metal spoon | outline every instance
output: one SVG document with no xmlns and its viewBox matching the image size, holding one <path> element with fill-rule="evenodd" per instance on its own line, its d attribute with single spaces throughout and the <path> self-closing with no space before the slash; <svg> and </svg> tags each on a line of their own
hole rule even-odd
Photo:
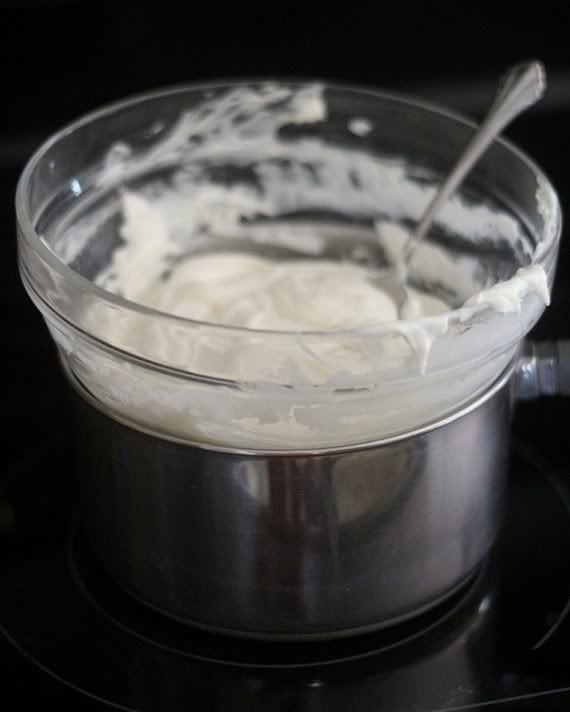
<svg viewBox="0 0 570 712">
<path fill-rule="evenodd" d="M 396 268 L 397 280 L 390 279 L 389 291 L 398 294 L 397 300 L 400 311 L 408 296 L 406 288 L 408 264 L 415 249 L 428 231 L 438 211 L 458 187 L 477 161 L 493 141 L 510 122 L 526 109 L 536 103 L 543 96 L 546 86 L 546 72 L 540 61 L 530 61 L 513 66 L 508 70 L 500 82 L 496 98 L 487 115 L 469 142 L 465 150 L 446 179 L 428 205 L 419 223 L 405 244 Z M 398 281 L 399 290 L 393 282 Z"/>
</svg>

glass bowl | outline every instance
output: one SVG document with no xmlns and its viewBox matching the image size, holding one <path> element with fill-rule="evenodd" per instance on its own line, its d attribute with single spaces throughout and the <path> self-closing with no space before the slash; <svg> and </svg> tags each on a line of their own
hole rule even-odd
<svg viewBox="0 0 570 712">
<path fill-rule="evenodd" d="M 163 259 L 123 260 L 135 279 L 165 279 L 172 268 L 190 255 L 222 251 L 250 252 L 277 259 L 311 259 L 323 257 L 382 268 L 388 263 L 386 235 L 412 227 L 475 129 L 471 121 L 424 102 L 363 88 L 318 83 L 245 81 L 175 87 L 129 99 L 84 116 L 49 139 L 28 162 L 17 188 L 19 264 L 24 285 L 45 319 L 69 375 L 87 389 L 103 411 L 144 431 L 210 448 L 249 451 L 315 451 L 359 446 L 407 434 L 456 412 L 493 385 L 515 357 L 523 339 L 545 308 L 545 294 L 523 283 L 515 303 L 498 309 L 475 295 L 505 281 L 516 287 L 517 271 L 535 267 L 551 289 L 562 226 L 557 193 L 541 170 L 524 154 L 504 139 L 495 142 L 442 212 L 410 264 L 411 283 L 446 300 L 451 309 L 444 315 L 405 322 L 377 322 L 351 329 L 320 331 L 281 331 L 233 327 L 193 320 L 143 305 L 113 279 L 113 260 L 125 250 L 128 219 L 140 219 L 147 230 L 159 211 L 170 240 Z"/>
</svg>

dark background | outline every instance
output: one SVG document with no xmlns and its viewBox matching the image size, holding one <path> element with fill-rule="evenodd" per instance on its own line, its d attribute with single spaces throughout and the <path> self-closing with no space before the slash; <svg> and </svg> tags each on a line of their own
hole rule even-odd
<svg viewBox="0 0 570 712">
<path fill-rule="evenodd" d="M 126 95 L 169 84 L 202 79 L 235 76 L 295 76 L 335 79 L 405 90 L 439 100 L 477 114 L 492 96 L 495 79 L 512 62 L 533 56 L 542 59 L 551 73 L 551 89 L 542 110 L 554 103 L 570 104 L 570 52 L 568 48 L 570 2 L 504 3 L 416 3 L 397 0 L 372 2 L 312 3 L 246 1 L 227 3 L 206 0 L 177 3 L 125 0 L 90 2 L 53 0 L 0 2 L 0 66 L 3 76 L 4 110 L 0 119 L 1 130 L 12 139 L 14 154 L 24 142 L 32 143 L 79 114 Z"/>
</svg>

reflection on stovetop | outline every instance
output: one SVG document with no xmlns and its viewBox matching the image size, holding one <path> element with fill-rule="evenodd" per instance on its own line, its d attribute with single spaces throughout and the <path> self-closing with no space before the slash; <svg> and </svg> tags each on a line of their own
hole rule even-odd
<svg viewBox="0 0 570 712">
<path fill-rule="evenodd" d="M 214 710 L 399 710 L 403 712 L 481 709 L 501 700 L 526 705 L 515 709 L 567 709 L 570 699 L 568 654 L 570 575 L 567 564 L 570 550 L 570 480 L 565 473 L 548 472 L 525 442 L 515 442 L 511 467 L 509 508 L 498 544 L 478 577 L 449 601 L 414 620 L 391 629 L 346 640 L 311 643 L 266 643 L 228 639 L 179 625 L 129 599 L 101 569 L 85 545 L 73 514 L 75 503 L 69 441 L 64 437 L 47 441 L 5 475 L 0 497 L 0 628 L 3 634 L 0 649 L 8 699 L 40 704 L 48 696 L 64 708 L 101 709 L 105 701 L 121 709 L 178 711 L 196 707 Z"/>
</svg>

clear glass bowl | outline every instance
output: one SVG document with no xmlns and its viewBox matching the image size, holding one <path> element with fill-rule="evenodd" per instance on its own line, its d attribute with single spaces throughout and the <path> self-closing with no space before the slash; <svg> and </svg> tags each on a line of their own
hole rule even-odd
<svg viewBox="0 0 570 712">
<path fill-rule="evenodd" d="M 48 140 L 26 165 L 17 190 L 19 262 L 23 283 L 44 317 L 69 374 L 79 380 L 108 414 L 148 431 L 210 447 L 249 450 L 293 451 L 349 447 L 409 433 L 453 413 L 488 388 L 511 363 L 523 338 L 543 312 L 544 302 L 532 291 L 521 300 L 520 309 L 503 313 L 484 304 L 450 310 L 444 323 L 424 318 L 407 324 L 381 323 L 347 331 L 283 332 L 221 326 L 170 315 L 133 302 L 101 280 L 123 242 L 125 195 L 141 194 L 150 201 L 176 198 L 176 211 L 205 187 L 214 197 L 203 202 L 204 221 L 192 209 L 178 225 L 172 212 L 172 229 L 180 233 L 170 258 L 172 265 L 192 253 L 223 249 L 253 252 L 278 259 L 323 256 L 381 267 L 387 261 L 377 236 L 389 224 L 412 226 L 475 129 L 472 123 L 445 110 L 413 100 L 366 89 L 323 84 L 245 82 L 171 88 L 123 101 L 81 118 Z M 496 141 L 440 216 L 411 265 L 411 281 L 459 307 L 477 291 L 513 277 L 520 267 L 540 264 L 552 286 L 562 219 L 556 193 L 540 169 L 512 144 Z"/>
</svg>

